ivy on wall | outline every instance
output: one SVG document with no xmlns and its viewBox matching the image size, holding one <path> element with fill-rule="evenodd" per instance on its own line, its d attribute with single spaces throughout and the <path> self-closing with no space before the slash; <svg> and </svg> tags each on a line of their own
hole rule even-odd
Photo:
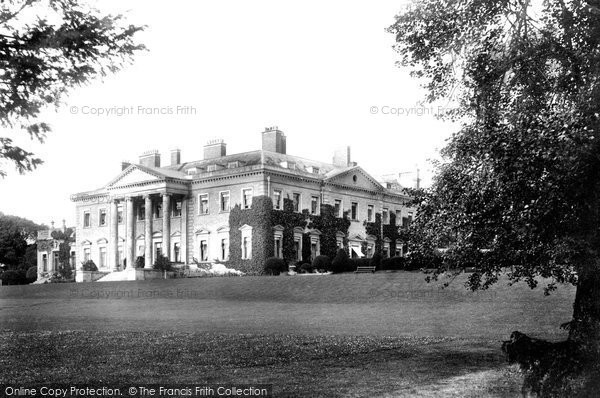
<svg viewBox="0 0 600 398">
<path fill-rule="evenodd" d="M 383 239 L 387 237 L 390 239 L 390 256 L 393 256 L 396 250 L 396 241 L 400 239 L 401 237 L 398 226 L 396 224 L 396 215 L 393 213 L 389 213 L 390 223 L 382 225 L 382 217 L 381 213 L 376 213 L 374 222 L 365 222 L 364 224 L 367 235 L 372 235 L 376 237 L 375 248 L 375 253 L 383 254 Z"/>
<path fill-rule="evenodd" d="M 252 206 L 248 209 L 242 209 L 238 204 L 231 209 L 229 216 L 230 240 L 230 255 L 229 266 L 248 274 L 254 275 L 264 273 L 264 266 L 266 259 L 273 256 L 274 252 L 273 224 L 271 223 L 272 203 L 271 198 L 264 196 L 257 196 L 252 199 Z M 252 227 L 252 252 L 251 259 L 242 259 L 242 233 L 239 228 L 246 224 Z"/>
</svg>

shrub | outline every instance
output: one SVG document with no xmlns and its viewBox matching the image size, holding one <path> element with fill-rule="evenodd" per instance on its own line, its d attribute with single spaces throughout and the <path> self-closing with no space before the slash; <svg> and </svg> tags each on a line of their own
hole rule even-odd
<svg viewBox="0 0 600 398">
<path fill-rule="evenodd" d="M 346 272 L 350 267 L 350 262 L 347 254 L 345 250 L 339 249 L 336 254 L 336 255 L 331 264 L 332 272 L 337 273 Z"/>
<path fill-rule="evenodd" d="M 83 271 L 98 271 L 98 269 L 93 260 L 89 260 L 87 261 L 82 263 L 83 265 Z"/>
<path fill-rule="evenodd" d="M 264 270 L 266 274 L 274 275 L 278 275 L 282 272 L 285 272 L 287 269 L 286 263 L 283 259 L 275 257 L 270 257 L 265 261 Z"/>
<path fill-rule="evenodd" d="M 134 264 L 134 268 L 144 268 L 145 264 L 145 256 L 138 256 L 136 259 Z"/>
<path fill-rule="evenodd" d="M 312 268 L 320 271 L 321 272 L 326 270 L 328 271 L 332 270 L 332 264 L 330 259 L 328 256 L 320 255 L 321 256 L 316 256 L 312 263 Z"/>
<path fill-rule="evenodd" d="M 379 269 L 384 270 L 403 270 L 405 265 L 405 259 L 402 257 L 392 257 L 390 258 L 386 258 L 381 261 Z"/>
<path fill-rule="evenodd" d="M 8 270 L 3 272 L 1 276 L 3 286 L 4 285 L 20 285 L 27 284 L 26 271 L 22 270 Z"/>
<path fill-rule="evenodd" d="M 37 266 L 32 266 L 26 271 L 26 275 L 27 283 L 31 283 L 37 280 Z"/>
<path fill-rule="evenodd" d="M 171 271 L 172 266 L 170 261 L 167 257 L 163 255 L 159 255 L 156 259 L 153 265 L 153 268 L 157 270 L 164 271 Z"/>
<path fill-rule="evenodd" d="M 376 252 L 372 257 L 370 260 L 369 266 L 376 267 L 376 269 L 379 269 L 381 261 L 381 256 L 379 252 Z"/>
<path fill-rule="evenodd" d="M 311 264 L 307 263 L 304 263 L 300 265 L 299 270 L 300 273 L 311 273 L 313 272 L 313 268 Z"/>
</svg>

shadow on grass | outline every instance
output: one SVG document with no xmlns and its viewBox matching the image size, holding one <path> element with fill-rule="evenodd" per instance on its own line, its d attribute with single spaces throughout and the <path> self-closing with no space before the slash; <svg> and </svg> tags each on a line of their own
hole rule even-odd
<svg viewBox="0 0 600 398">
<path fill-rule="evenodd" d="M 264 335 L 158 332 L 86 332 L 78 331 L 56 332 L 7 332 L 0 333 L 0 349 L 4 357 L 0 364 L 1 384 L 17 383 L 26 386 L 43 386 L 48 380 L 74 384 L 102 384 L 114 386 L 125 386 L 131 383 L 203 384 L 208 383 L 256 383 L 273 384 L 275 396 L 347 397 L 352 396 L 391 396 L 414 395 L 429 391 L 440 392 L 451 381 L 466 375 L 499 372 L 506 368 L 506 362 L 496 342 L 461 339 L 416 337 Z M 492 386 L 499 396 L 512 395 L 521 387 L 513 384 L 506 386 Z M 470 386 L 467 380 L 463 389 L 475 388 L 476 395 L 466 391 L 457 391 L 461 396 L 480 395 L 481 385 Z M 486 383 L 485 377 L 476 376 L 474 383 Z"/>
</svg>

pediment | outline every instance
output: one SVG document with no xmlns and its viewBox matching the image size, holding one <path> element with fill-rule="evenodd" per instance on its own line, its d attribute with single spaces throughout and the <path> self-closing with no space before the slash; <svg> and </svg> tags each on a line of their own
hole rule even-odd
<svg viewBox="0 0 600 398">
<path fill-rule="evenodd" d="M 164 180 L 165 179 L 157 174 L 156 175 L 146 171 L 139 168 L 134 165 L 132 165 L 127 168 L 112 181 L 108 185 L 109 188 L 113 187 L 122 186 L 139 183 L 144 183 Z"/>
<path fill-rule="evenodd" d="M 352 187 L 353 186 L 359 188 L 378 191 L 383 190 L 383 186 L 379 182 L 360 167 L 357 166 L 350 169 L 332 175 L 325 180 L 328 182 L 339 184 Z"/>
</svg>

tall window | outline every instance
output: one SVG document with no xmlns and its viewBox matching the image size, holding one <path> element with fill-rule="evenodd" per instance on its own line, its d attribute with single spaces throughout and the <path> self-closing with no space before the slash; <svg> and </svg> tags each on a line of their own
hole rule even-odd
<svg viewBox="0 0 600 398">
<path fill-rule="evenodd" d="M 107 265 L 107 251 L 106 247 L 100 247 L 99 250 L 99 266 L 102 267 L 106 267 Z"/>
<path fill-rule="evenodd" d="M 222 212 L 226 212 L 230 210 L 230 196 L 229 191 L 225 192 L 221 192 L 220 195 L 220 211 Z"/>
<path fill-rule="evenodd" d="M 201 215 L 205 214 L 209 214 L 209 195 L 207 194 L 201 194 L 198 196 L 199 210 L 199 214 Z"/>
<path fill-rule="evenodd" d="M 244 238 L 243 236 L 242 251 L 242 259 L 249 259 L 250 257 L 250 241 L 249 237 L 245 236 Z"/>
<path fill-rule="evenodd" d="M 173 248 L 173 254 L 174 262 L 180 262 L 180 244 L 179 242 L 175 242 Z"/>
<path fill-rule="evenodd" d="M 397 226 L 400 225 L 401 219 L 402 219 L 402 215 L 401 210 L 396 210 L 396 224 Z"/>
<path fill-rule="evenodd" d="M 273 203 L 274 209 L 279 210 L 281 209 L 281 203 L 282 191 L 280 190 L 274 190 L 273 193 Z"/>
<path fill-rule="evenodd" d="M 43 272 L 47 272 L 48 260 L 47 254 L 42 254 L 42 268 Z"/>
<path fill-rule="evenodd" d="M 311 260 L 314 260 L 317 256 L 317 249 L 318 247 L 316 242 L 311 242 Z"/>
<path fill-rule="evenodd" d="M 282 258 L 283 258 L 282 249 L 282 237 L 278 236 L 276 237 L 275 238 L 275 242 L 274 253 L 275 257 Z"/>
<path fill-rule="evenodd" d="M 311 196 L 311 214 L 318 214 L 319 204 L 319 197 L 317 196 Z"/>
<path fill-rule="evenodd" d="M 229 243 L 227 238 L 223 238 L 222 240 L 221 238 L 221 259 L 224 261 L 228 260 L 229 256 Z"/>
<path fill-rule="evenodd" d="M 334 213 L 336 216 L 341 218 L 343 216 L 342 211 L 342 201 L 338 199 L 335 199 L 334 204 Z"/>
<path fill-rule="evenodd" d="M 300 193 L 293 193 L 293 203 L 294 211 L 296 212 L 300 212 L 300 205 L 301 197 Z"/>
<path fill-rule="evenodd" d="M 145 220 L 145 203 L 143 202 L 142 203 L 141 202 L 137 208 L 138 210 L 138 220 L 142 221 Z"/>
<path fill-rule="evenodd" d="M 294 239 L 294 248 L 295 256 L 296 260 L 300 261 L 302 260 L 301 241 L 300 239 L 296 239 L 295 241 Z"/>
<path fill-rule="evenodd" d="M 59 252 L 53 252 L 53 266 L 54 270 L 57 270 L 59 267 Z"/>
<path fill-rule="evenodd" d="M 180 217 L 182 213 L 182 200 L 174 200 L 176 201 L 172 202 L 172 217 Z"/>
<path fill-rule="evenodd" d="M 162 254 L 162 243 L 158 242 L 156 242 L 155 245 L 155 259 L 158 259 Z"/>
<path fill-rule="evenodd" d="M 107 218 L 106 213 L 106 209 L 100 209 L 99 212 L 99 226 L 106 226 L 107 221 L 106 218 Z"/>
<path fill-rule="evenodd" d="M 252 203 L 252 188 L 242 189 L 242 204 L 244 209 L 248 209 L 251 207 Z"/>
<path fill-rule="evenodd" d="M 163 215 L 162 202 L 155 202 L 153 208 L 153 215 L 155 219 L 162 218 Z"/>
<path fill-rule="evenodd" d="M 84 262 L 91 260 L 91 249 L 89 248 L 84 248 Z"/>
<path fill-rule="evenodd" d="M 201 240 L 200 243 L 200 260 L 203 261 L 208 261 L 208 250 L 207 241 L 205 240 Z"/>
<path fill-rule="evenodd" d="M 356 202 L 352 202 L 351 207 L 351 219 L 355 221 L 359 220 L 358 219 L 358 203 Z"/>
<path fill-rule="evenodd" d="M 383 208 L 382 215 L 382 223 L 385 225 L 389 224 L 389 209 L 387 208 Z"/>
<path fill-rule="evenodd" d="M 373 221 L 374 206 L 372 205 L 368 205 L 367 212 L 367 221 L 369 222 L 373 222 L 374 220 Z"/>
<path fill-rule="evenodd" d="M 83 222 L 83 226 L 84 228 L 91 227 L 91 219 L 90 212 L 86 212 L 84 213 Z"/>
<path fill-rule="evenodd" d="M 76 264 L 76 253 L 75 251 L 71 251 L 70 256 L 70 264 L 72 268 L 74 268 Z"/>
</svg>

